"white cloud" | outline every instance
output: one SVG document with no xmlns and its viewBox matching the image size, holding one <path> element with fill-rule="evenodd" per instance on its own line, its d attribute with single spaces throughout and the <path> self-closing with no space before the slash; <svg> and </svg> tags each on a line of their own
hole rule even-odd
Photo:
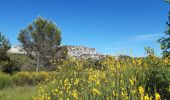
<svg viewBox="0 0 170 100">
<path fill-rule="evenodd" d="M 162 34 L 143 34 L 145 35 L 140 35 L 129 37 L 129 40 L 132 41 L 151 41 L 156 40 L 162 37 Z"/>
<path fill-rule="evenodd" d="M 136 42 L 147 41 L 156 41 L 160 38 L 163 37 L 163 34 L 145 34 L 141 35 L 131 36 L 127 37 L 127 39 L 122 40 L 124 41 L 118 41 L 114 43 L 118 45 L 123 45 Z"/>
</svg>

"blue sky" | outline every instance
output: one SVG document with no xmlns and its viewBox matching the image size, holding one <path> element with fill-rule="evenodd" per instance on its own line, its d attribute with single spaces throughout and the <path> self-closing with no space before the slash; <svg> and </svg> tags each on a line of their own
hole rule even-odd
<svg viewBox="0 0 170 100">
<path fill-rule="evenodd" d="M 169 8 L 170 6 L 162 0 L 0 0 L 0 30 L 10 41 L 12 45 L 19 44 L 17 37 L 20 30 L 24 28 L 30 23 L 38 16 L 42 16 L 55 22 L 62 32 L 62 45 L 81 45 L 90 47 L 95 48 L 99 52 L 109 54 L 118 54 L 125 50 L 125 54 L 129 54 L 135 56 L 144 56 L 144 47 L 149 46 L 155 49 L 157 55 L 161 55 L 160 45 L 155 41 L 159 38 L 163 36 L 163 33 L 166 27 L 165 23 L 168 19 L 167 17 Z M 132 54 L 130 53 L 132 49 Z"/>
</svg>

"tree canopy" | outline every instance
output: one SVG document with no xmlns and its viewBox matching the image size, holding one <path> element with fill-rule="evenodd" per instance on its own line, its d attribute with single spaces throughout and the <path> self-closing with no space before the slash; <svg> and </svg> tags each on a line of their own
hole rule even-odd
<svg viewBox="0 0 170 100">
<path fill-rule="evenodd" d="M 7 56 L 6 55 L 7 51 L 11 48 L 11 46 L 9 42 L 5 37 L 5 35 L 4 37 L 0 31 L 0 61 L 3 60 L 7 60 Z"/>
<path fill-rule="evenodd" d="M 170 0 L 164 0 L 169 3 L 170 3 Z"/>
<path fill-rule="evenodd" d="M 57 47 L 61 44 L 61 32 L 59 28 L 51 21 L 45 19 L 41 17 L 38 17 L 38 18 L 34 20 L 32 24 L 28 25 L 26 28 L 21 30 L 19 34 L 18 40 L 20 41 L 22 45 L 24 50 L 26 51 L 27 55 L 28 55 L 33 58 L 36 59 L 36 65 L 37 65 L 36 69 L 38 72 L 39 67 L 42 66 L 47 66 L 48 61 L 54 57 L 54 53 L 58 52 L 57 51 Z"/>
<path fill-rule="evenodd" d="M 163 50 L 163 57 L 168 57 L 169 59 L 170 55 L 170 12 L 169 10 L 168 21 L 167 23 L 166 21 L 167 27 L 167 28 L 165 32 L 166 36 L 158 40 L 159 41 L 161 45 L 161 49 Z M 170 0 L 166 0 L 166 3 L 167 1 L 170 5 Z"/>
</svg>

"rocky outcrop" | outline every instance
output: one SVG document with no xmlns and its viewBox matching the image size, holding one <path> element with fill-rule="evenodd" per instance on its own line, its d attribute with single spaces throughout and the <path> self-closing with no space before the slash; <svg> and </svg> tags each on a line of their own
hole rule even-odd
<svg viewBox="0 0 170 100">
<path fill-rule="evenodd" d="M 66 49 L 59 49 L 61 50 L 57 53 L 55 54 L 58 55 L 64 55 L 61 53 L 64 53 L 66 51 L 67 54 L 65 54 L 69 57 L 72 57 L 78 59 L 93 59 L 98 60 L 103 58 L 104 56 L 104 55 L 97 53 L 97 52 L 94 48 L 90 48 L 82 46 L 60 46 L 60 48 L 64 48 L 63 47 Z M 7 52 L 14 53 L 23 54 L 27 54 L 26 53 L 23 49 L 22 46 L 18 45 L 13 47 Z"/>
<path fill-rule="evenodd" d="M 90 48 L 82 46 L 66 46 L 68 51 L 67 52 L 67 53 L 69 57 L 73 57 L 79 59 L 96 59 L 96 60 L 100 59 L 105 55 L 102 55 L 98 53 L 97 52 L 94 48 Z"/>
<path fill-rule="evenodd" d="M 17 46 L 12 46 L 11 49 L 8 50 L 9 53 L 13 53 L 22 54 L 26 54 L 26 53 L 21 45 L 15 45 Z"/>
</svg>

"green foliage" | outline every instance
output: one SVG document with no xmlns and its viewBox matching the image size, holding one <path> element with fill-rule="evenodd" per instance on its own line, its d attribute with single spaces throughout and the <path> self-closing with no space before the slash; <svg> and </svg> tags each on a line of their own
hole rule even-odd
<svg viewBox="0 0 170 100">
<path fill-rule="evenodd" d="M 36 100 L 44 98 L 59 99 L 64 99 L 68 98 L 70 99 L 74 99 L 78 98 L 87 100 L 92 99 L 108 99 L 125 100 L 123 99 L 132 100 L 142 100 L 145 98 L 151 98 L 151 96 L 153 100 L 156 100 L 155 95 L 157 92 L 157 98 L 165 99 L 169 99 L 169 87 L 170 69 L 169 67 L 170 63 L 169 59 L 163 59 L 153 56 L 155 55 L 151 55 L 145 58 L 136 58 L 116 59 L 111 56 L 107 56 L 102 60 L 98 62 L 99 65 L 92 64 L 87 60 L 69 59 L 62 62 L 61 66 L 56 69 L 57 71 L 51 79 L 47 78 L 51 81 L 49 81 L 40 85 L 40 91 L 40 95 L 36 99 Z"/>
<path fill-rule="evenodd" d="M 165 0 L 165 2 L 170 3 L 170 0 Z"/>
<path fill-rule="evenodd" d="M 11 60 L 9 61 L 1 61 L 0 64 L 0 70 L 3 72 L 12 74 L 12 73 L 16 71 L 20 71 L 20 66 L 17 65 L 17 62 Z"/>
<path fill-rule="evenodd" d="M 170 71 L 166 71 L 168 70 L 164 68 L 153 68 L 151 67 L 147 74 L 147 78 L 146 87 L 147 92 L 151 95 L 154 96 L 155 92 L 155 91 L 162 95 L 162 99 L 166 99 L 170 98 L 170 91 L 167 90 L 170 85 Z"/>
<path fill-rule="evenodd" d="M 162 99 L 165 99 L 170 98 L 169 95 L 170 97 L 170 91 L 168 89 L 170 85 L 170 66 L 169 68 L 170 64 L 170 59 L 166 58 L 165 59 L 159 58 L 153 55 L 149 56 L 147 58 L 143 59 L 143 62 L 147 63 L 148 67 L 148 68 L 145 72 L 145 87 L 146 91 L 148 94 L 153 96 L 154 98 L 155 92 L 159 93 L 162 97 Z"/>
<path fill-rule="evenodd" d="M 30 86 L 21 86 L 23 87 L 19 86 L 12 86 L 14 87 L 7 88 L 0 91 L 0 100 L 32 100 L 32 96 L 37 94 L 38 92 L 37 90 L 36 92 L 36 87 Z"/>
<path fill-rule="evenodd" d="M 9 75 L 2 73 L 0 73 L 0 90 L 10 86 L 11 84 L 11 77 Z"/>
<path fill-rule="evenodd" d="M 89 60 L 83 60 L 71 59 L 63 60 L 61 64 L 57 68 L 55 72 L 21 72 L 15 73 L 11 76 L 13 85 L 22 86 L 27 86 L 25 85 L 33 86 L 39 84 L 40 88 L 40 94 L 38 98 L 47 94 L 52 99 L 56 99 L 68 97 L 71 99 L 75 98 L 73 93 L 76 91 L 77 96 L 81 98 L 88 99 L 102 99 L 100 98 L 106 99 L 107 97 L 117 99 L 122 99 L 138 100 L 144 97 L 141 96 L 155 97 L 155 92 L 160 94 L 162 99 L 166 99 L 169 98 L 170 67 L 169 69 L 170 62 L 169 59 L 164 59 L 158 58 L 154 56 L 150 56 L 146 58 L 134 58 L 120 59 L 116 60 L 113 56 L 106 56 L 103 60 L 96 62 Z M 141 87 L 145 90 L 143 94 L 139 93 L 138 88 Z M 116 95 L 120 93 L 122 95 Z M 1 99 L 1 92 L 0 97 Z"/>
<path fill-rule="evenodd" d="M 8 53 L 8 54 L 11 59 L 12 60 L 13 60 L 15 64 L 14 63 L 15 66 L 20 68 L 20 71 L 35 71 L 35 65 L 36 67 L 35 62 L 35 60 L 31 59 L 31 58 L 24 54 L 18 54 Z"/>
<path fill-rule="evenodd" d="M 150 56 L 155 55 L 154 49 L 150 47 L 146 47 L 144 48 L 147 55 Z"/>
<path fill-rule="evenodd" d="M 163 57 L 167 57 L 170 58 L 170 12 L 169 10 L 168 22 L 165 24 L 167 24 L 167 28 L 165 32 L 166 36 L 166 37 L 161 38 L 157 41 L 161 44 L 161 48 L 163 51 Z M 170 2 L 169 0 L 166 0 L 169 4 Z"/>
<path fill-rule="evenodd" d="M 56 68 L 60 66 L 61 66 L 62 62 L 63 61 L 68 59 L 68 52 L 67 54 L 68 51 L 67 46 L 61 46 L 57 48 L 57 50 L 58 52 L 54 54 L 54 58 L 52 60 L 51 58 L 48 64 L 48 66 L 51 66 L 49 67 L 45 67 L 45 70 L 52 71 L 56 71 Z"/>
<path fill-rule="evenodd" d="M 9 41 L 4 37 L 6 36 L 3 36 L 0 32 L 0 70 L 7 73 L 9 73 L 13 74 L 11 73 L 15 71 L 20 69 L 19 68 L 18 66 L 15 66 L 15 61 L 12 61 L 8 55 L 7 54 L 8 49 L 9 50 L 11 45 L 10 45 Z"/>
<path fill-rule="evenodd" d="M 5 35 L 4 37 L 0 31 L 0 61 L 2 61 L 9 60 L 9 59 L 6 54 L 7 54 L 7 52 L 10 48 L 10 43 L 9 42 L 5 37 Z"/>
<path fill-rule="evenodd" d="M 49 62 L 48 61 L 53 58 L 55 54 L 57 51 L 57 47 L 60 45 L 61 41 L 61 33 L 58 27 L 51 21 L 45 19 L 41 17 L 38 17 L 32 24 L 28 25 L 28 27 L 20 31 L 18 39 L 22 44 L 23 48 L 24 48 L 28 55 L 36 60 L 36 70 L 38 71 L 40 66 L 47 66 Z"/>
<path fill-rule="evenodd" d="M 17 73 L 12 76 L 12 80 L 13 84 L 18 86 L 29 85 L 37 85 L 39 83 L 44 82 L 47 77 L 53 73 L 51 71 L 51 74 L 47 72 L 19 72 Z"/>
<path fill-rule="evenodd" d="M 133 58 L 127 55 L 119 55 L 118 58 L 120 59 L 124 59 L 124 60 Z"/>
</svg>

